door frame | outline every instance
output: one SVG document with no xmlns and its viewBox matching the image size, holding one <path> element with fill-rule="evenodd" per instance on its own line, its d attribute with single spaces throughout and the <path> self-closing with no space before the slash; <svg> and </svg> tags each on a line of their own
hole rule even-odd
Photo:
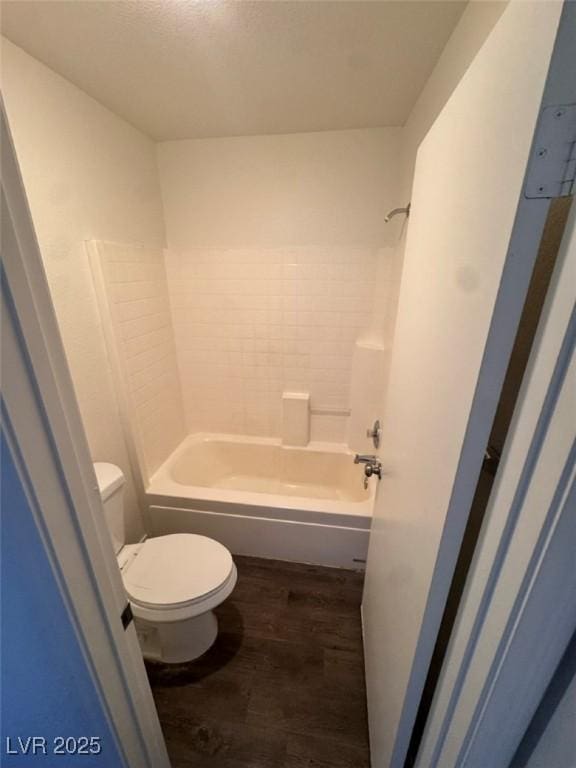
<svg viewBox="0 0 576 768">
<path fill-rule="evenodd" d="M 418 768 L 478 765 L 478 755 L 490 755 L 492 767 L 508 766 L 576 628 L 576 571 L 573 564 L 576 529 L 576 416 L 576 207 L 573 203 L 537 334 L 483 526 L 416 762 Z"/>
<path fill-rule="evenodd" d="M 37 528 L 101 702 L 126 765 L 135 768 L 171 768 L 147 677 L 133 622 L 124 629 L 121 617 L 127 602 L 113 547 L 107 528 L 92 462 L 60 334 L 6 114 L 2 103 L 0 132 L 1 152 L 3 370 L 2 375 L 2 425 L 19 474 L 32 507 Z"/>
</svg>

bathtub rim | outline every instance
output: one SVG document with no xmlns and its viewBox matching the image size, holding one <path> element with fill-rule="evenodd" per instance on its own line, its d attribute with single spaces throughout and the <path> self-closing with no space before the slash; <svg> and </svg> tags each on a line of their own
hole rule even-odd
<svg viewBox="0 0 576 768">
<path fill-rule="evenodd" d="M 352 461 L 354 454 L 345 444 L 335 443 L 312 442 L 304 447 L 284 446 L 279 438 L 199 432 L 188 435 L 153 474 L 149 479 L 146 491 L 148 503 L 164 505 L 169 501 L 171 506 L 181 507 L 202 505 L 204 509 L 214 512 L 224 512 L 224 506 L 234 506 L 236 514 L 248 516 L 307 521 L 323 523 L 326 515 L 335 515 L 340 526 L 359 527 L 360 520 L 372 518 L 377 480 L 373 478 L 369 485 L 369 496 L 363 501 L 332 500 L 310 497 L 263 493 L 251 491 L 214 488 L 182 484 L 175 481 L 170 475 L 170 467 L 192 446 L 204 442 L 228 442 L 279 447 L 287 451 L 329 453 L 349 456 Z"/>
</svg>

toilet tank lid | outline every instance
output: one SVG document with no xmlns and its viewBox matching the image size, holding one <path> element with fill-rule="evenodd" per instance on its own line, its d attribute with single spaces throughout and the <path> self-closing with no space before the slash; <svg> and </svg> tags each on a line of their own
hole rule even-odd
<svg viewBox="0 0 576 768">
<path fill-rule="evenodd" d="M 124 476 L 120 468 L 113 464 L 109 463 L 98 462 L 93 464 L 96 475 L 99 490 L 102 500 L 104 501 L 111 496 L 113 492 L 120 488 L 124 483 Z"/>
</svg>

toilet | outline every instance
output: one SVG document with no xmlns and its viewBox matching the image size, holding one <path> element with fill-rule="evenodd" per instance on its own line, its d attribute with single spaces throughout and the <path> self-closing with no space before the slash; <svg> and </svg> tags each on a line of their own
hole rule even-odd
<svg viewBox="0 0 576 768">
<path fill-rule="evenodd" d="M 190 533 L 173 534 L 150 538 L 138 544 L 125 544 L 123 495 L 125 479 L 122 472 L 117 466 L 107 463 L 95 463 L 94 467 L 107 522 L 109 528 L 126 592 L 130 602 L 139 641 L 145 658 L 168 663 L 181 663 L 198 658 L 210 648 L 216 639 L 218 628 L 217 619 L 212 610 L 231 594 L 237 581 L 237 571 L 230 552 L 221 544 L 207 537 Z"/>
</svg>

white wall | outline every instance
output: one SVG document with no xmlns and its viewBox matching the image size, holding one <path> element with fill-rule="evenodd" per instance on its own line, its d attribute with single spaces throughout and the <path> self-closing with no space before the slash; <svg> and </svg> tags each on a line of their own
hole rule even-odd
<svg viewBox="0 0 576 768">
<path fill-rule="evenodd" d="M 386 411 L 390 358 L 394 338 L 398 303 L 404 260 L 404 255 L 409 222 L 403 215 L 391 220 L 387 230 L 388 249 L 385 258 L 381 259 L 376 277 L 371 325 L 361 341 L 367 341 L 356 348 L 352 369 L 353 414 L 349 424 L 349 444 L 355 451 L 372 452 L 372 441 L 365 437 L 365 428 L 373 423 L 376 418 L 382 420 Z M 395 207 L 405 206 L 410 200 L 417 152 L 420 144 L 507 5 L 507 0 L 488 0 L 480 2 L 470 2 L 445 47 L 401 132 L 401 175 L 396 191 Z M 377 371 L 378 387 L 364 383 L 362 373 L 367 368 Z"/>
<path fill-rule="evenodd" d="M 402 132 L 402 177 L 399 191 L 399 205 L 405 205 L 410 201 L 417 152 L 420 144 L 506 7 L 508 0 L 475 0 L 469 2 L 442 53 L 425 86 L 414 106 Z M 386 338 L 393 339 L 398 295 L 401 278 L 408 222 L 404 221 L 395 230 L 395 250 L 390 261 L 389 279 L 395 293 L 389 295 L 387 315 L 383 320 L 383 333 Z"/>
<path fill-rule="evenodd" d="M 119 404 L 126 426 L 128 448 L 133 458 L 133 465 L 143 474 L 144 484 L 186 436 L 185 421 L 163 253 L 162 249 L 94 241 L 90 246 L 93 268 L 101 315 L 108 331 L 105 335 L 114 376 L 119 392 Z"/>
<path fill-rule="evenodd" d="M 469 3 L 446 45 L 424 88 L 415 104 L 405 125 L 403 133 L 404 169 L 404 182 L 409 192 L 412 184 L 416 154 L 419 145 L 481 47 L 506 7 L 507 0 L 474 1 Z"/>
<path fill-rule="evenodd" d="M 387 259 L 392 231 L 382 222 L 387 209 L 396 204 L 400 172 L 401 129 L 376 129 L 270 136 L 166 142 L 159 145 L 158 153 L 169 250 L 168 273 L 189 428 L 268 435 L 279 435 L 282 390 L 311 392 L 312 440 L 345 440 L 353 342 L 370 323 L 374 282 L 379 259 Z"/>
<path fill-rule="evenodd" d="M 15 46 L 2 39 L 2 91 L 49 283 L 93 459 L 117 463 L 127 476 L 127 534 L 132 539 L 139 538 L 143 532 L 104 343 L 89 264 L 84 245 L 85 240 L 97 238 L 121 242 L 139 242 L 160 247 L 164 242 L 164 229 L 153 142 L 75 87 Z"/>
<path fill-rule="evenodd" d="M 310 246 L 289 248 L 195 249 L 182 253 L 168 252 L 168 273 L 184 399 L 190 431 L 211 431 L 278 436 L 280 432 L 282 391 L 310 393 L 312 413 L 311 439 L 341 442 L 345 438 L 352 357 L 355 339 L 369 321 L 372 284 L 376 258 L 376 249 Z"/>
<path fill-rule="evenodd" d="M 182 250 L 194 248 L 258 248 L 319 245 L 376 247 L 386 244 L 389 232 L 383 222 L 383 210 L 394 200 L 398 175 L 401 128 L 376 129 L 165 142 L 157 146 L 169 249 Z"/>
<path fill-rule="evenodd" d="M 352 418 L 349 424 L 349 444 L 355 451 L 372 452 L 372 441 L 365 438 L 365 428 L 373 423 L 376 418 L 382 420 L 387 396 L 390 356 L 394 338 L 398 301 L 404 261 L 404 254 L 409 222 L 404 216 L 398 216 L 389 223 L 386 230 L 388 247 L 385 257 L 379 260 L 379 269 L 375 276 L 374 301 L 371 324 L 362 338 L 355 351 L 352 370 L 352 389 L 355 394 Z M 410 201 L 417 153 L 419 146 L 506 7 L 508 0 L 470 1 L 445 47 L 401 132 L 402 162 L 394 206 L 404 206 Z M 379 391 L 362 376 L 367 367 L 377 373 Z"/>
</svg>

